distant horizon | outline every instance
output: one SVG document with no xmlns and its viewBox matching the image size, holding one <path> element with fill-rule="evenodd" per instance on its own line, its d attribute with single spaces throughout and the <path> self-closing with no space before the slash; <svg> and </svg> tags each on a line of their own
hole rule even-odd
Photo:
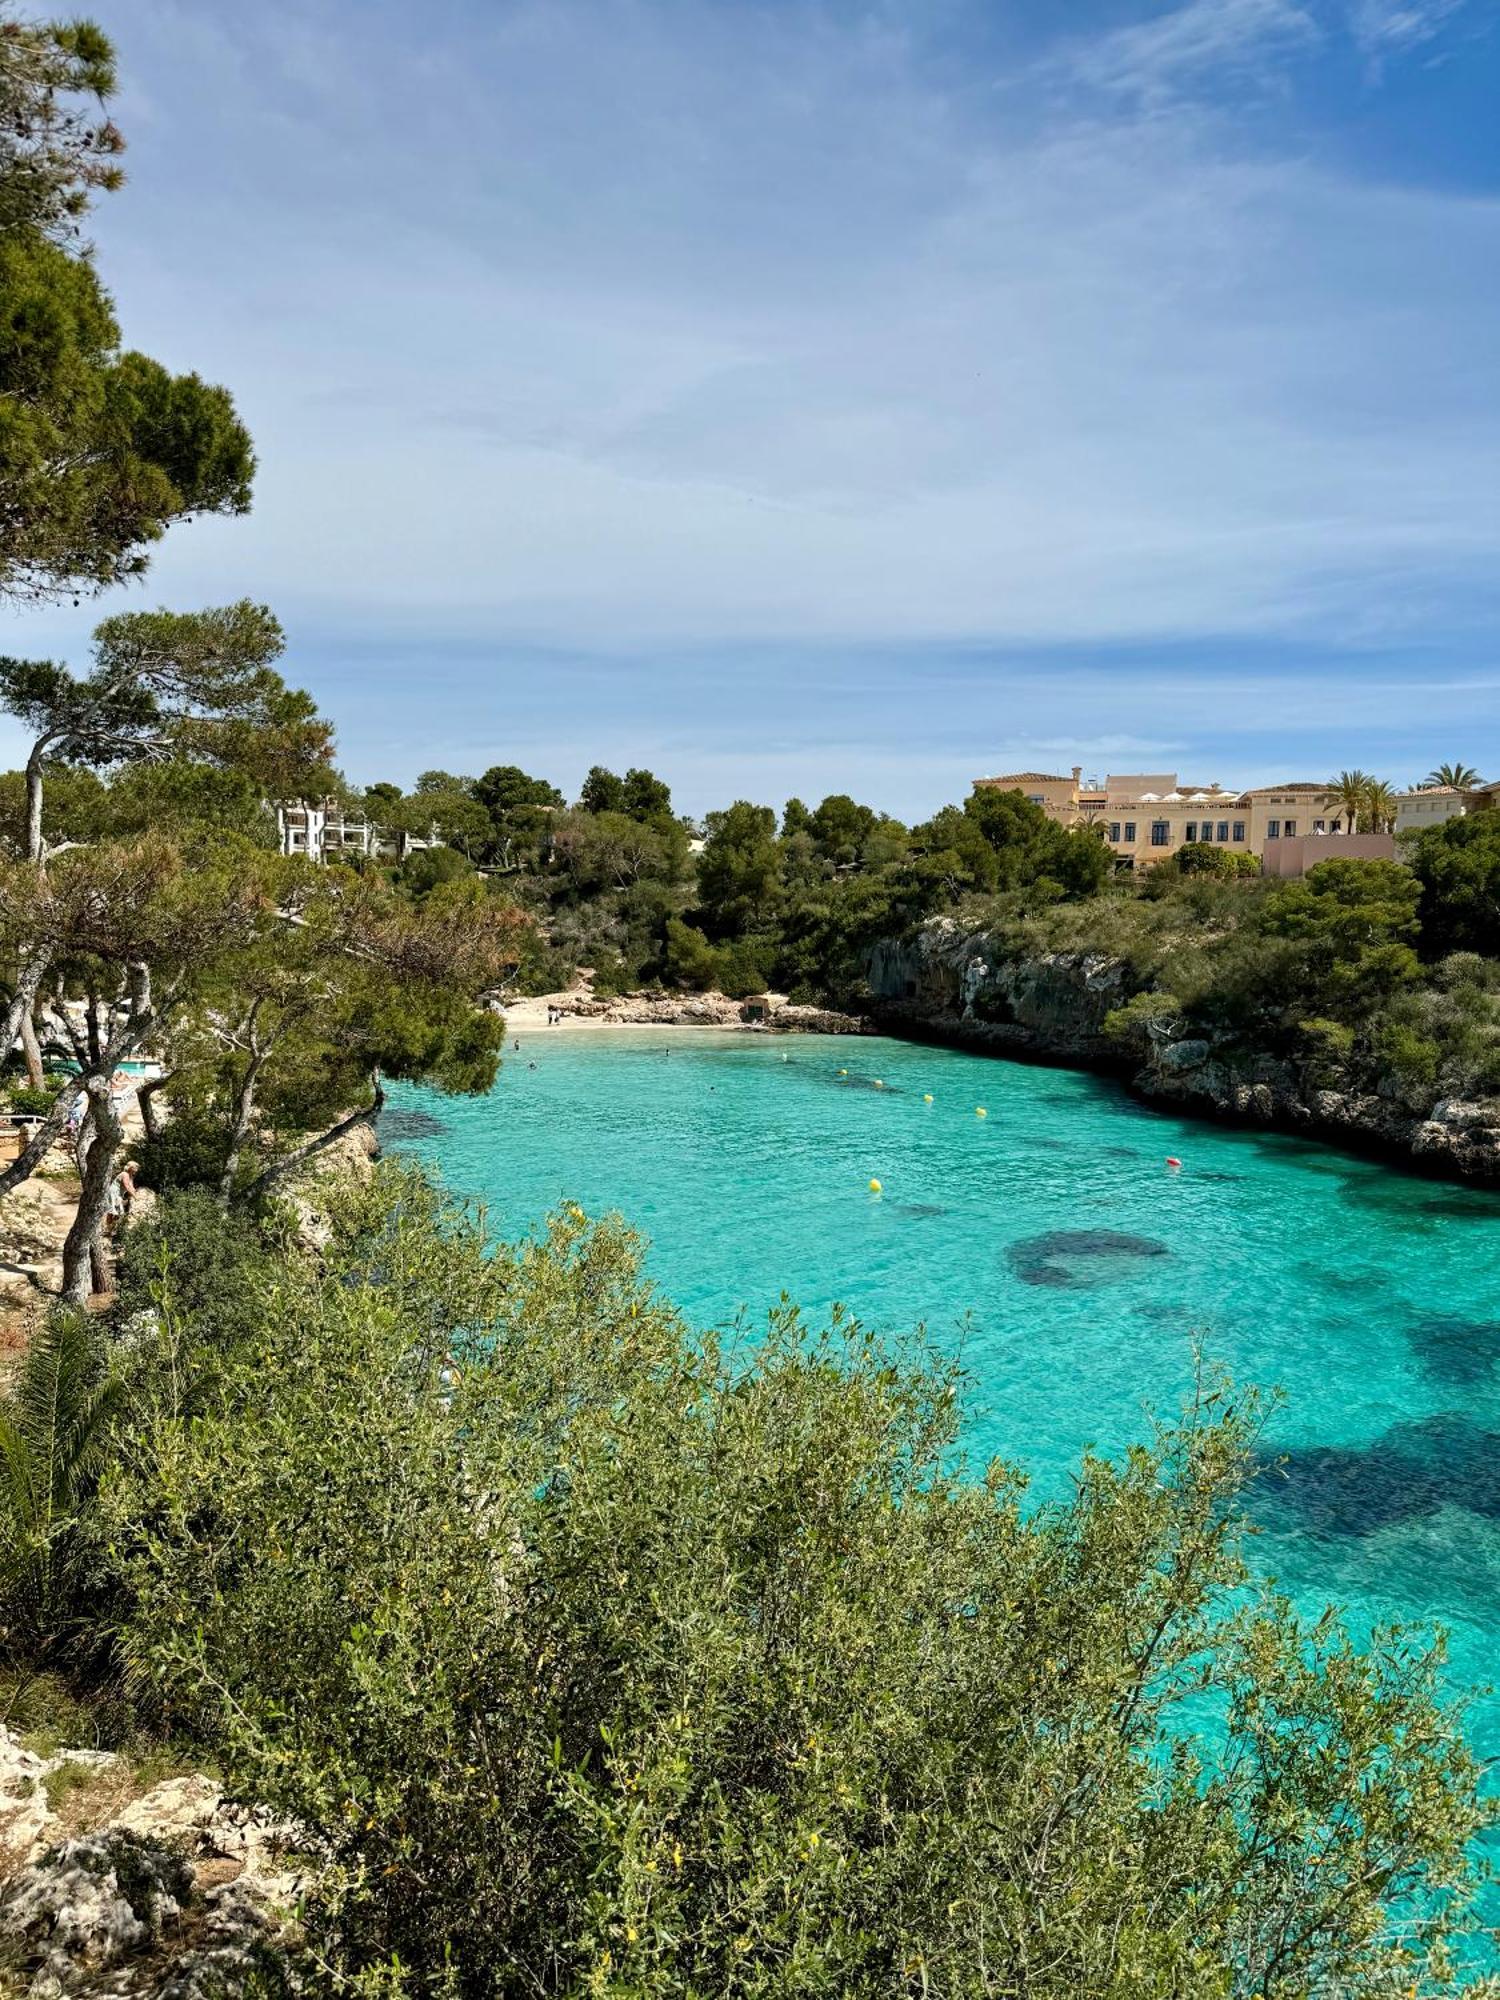
<svg viewBox="0 0 1500 2000">
<path fill-rule="evenodd" d="M 1167 766 L 1251 785 L 1358 764 L 1404 784 L 1458 757 L 1500 774 L 1500 127 L 1500 14 L 1477 0 L 1038 0 L 728 5 L 724 0 L 434 0 L 419 17 L 393 1 L 102 0 L 89 10 L 118 44 L 128 186 L 100 203 L 89 228 L 129 344 L 230 387 L 261 458 L 253 514 L 173 529 L 142 587 L 0 617 L 0 651 L 82 660 L 92 624 L 127 607 L 266 601 L 290 634 L 285 669 L 338 724 L 341 764 L 360 783 L 513 761 L 575 792 L 590 763 L 659 769 L 687 809 L 845 791 L 910 821 L 957 796 L 985 769 Z M 0 762 L 15 762 L 21 734 L 2 725 Z"/>
</svg>

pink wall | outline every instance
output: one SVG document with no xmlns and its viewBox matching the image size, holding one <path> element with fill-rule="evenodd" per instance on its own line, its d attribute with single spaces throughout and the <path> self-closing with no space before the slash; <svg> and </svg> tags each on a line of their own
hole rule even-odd
<svg viewBox="0 0 1500 2000">
<path fill-rule="evenodd" d="M 1269 876 L 1298 877 L 1321 861 L 1337 858 L 1372 860 L 1394 860 L 1396 856 L 1395 840 L 1391 834 L 1341 834 L 1283 837 L 1265 841 L 1262 850 L 1262 873 Z"/>
</svg>

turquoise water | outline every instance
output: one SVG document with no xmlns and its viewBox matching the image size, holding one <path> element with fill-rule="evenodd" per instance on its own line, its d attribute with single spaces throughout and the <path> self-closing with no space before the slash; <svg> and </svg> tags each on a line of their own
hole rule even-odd
<svg viewBox="0 0 1500 2000">
<path fill-rule="evenodd" d="M 701 1326 L 762 1314 L 784 1290 L 815 1314 L 838 1300 L 874 1326 L 895 1331 L 920 1323 L 961 1354 L 971 1379 L 970 1447 L 1023 1462 L 1041 1493 L 1060 1493 L 1086 1444 L 1110 1448 L 1143 1434 L 1147 1406 L 1169 1411 L 1191 1378 L 1195 1338 L 1241 1380 L 1286 1392 L 1271 1435 L 1286 1468 L 1260 1490 L 1254 1559 L 1311 1611 L 1338 1602 L 1356 1629 L 1389 1617 L 1442 1619 L 1452 1633 L 1455 1678 L 1467 1685 L 1491 1677 L 1500 1614 L 1500 1198 L 1412 1177 L 1302 1141 L 1206 1126 L 1147 1110 L 1101 1079 L 883 1040 L 762 1036 L 671 1029 L 525 1035 L 489 1097 L 466 1102 L 395 1090 L 382 1138 L 431 1159 L 450 1188 L 483 1199 L 500 1234 L 521 1234 L 565 1196 L 595 1214 L 617 1209 L 651 1238 L 651 1272 Z M 1483 1703 L 1474 1724 L 1486 1747 L 1500 1748 L 1500 1710 Z"/>
</svg>

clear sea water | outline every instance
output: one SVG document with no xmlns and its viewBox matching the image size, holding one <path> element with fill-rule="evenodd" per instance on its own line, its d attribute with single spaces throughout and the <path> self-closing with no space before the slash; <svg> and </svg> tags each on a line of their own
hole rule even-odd
<svg viewBox="0 0 1500 2000">
<path fill-rule="evenodd" d="M 461 1101 L 396 1089 L 381 1135 L 389 1148 L 419 1152 L 455 1191 L 484 1200 L 497 1233 L 521 1235 L 564 1197 L 597 1214 L 616 1209 L 650 1238 L 651 1272 L 698 1325 L 727 1325 L 789 1294 L 815 1315 L 837 1300 L 880 1329 L 926 1328 L 961 1354 L 970 1378 L 970 1449 L 1023 1462 L 1041 1494 L 1061 1493 L 1085 1445 L 1113 1448 L 1144 1433 L 1147 1408 L 1169 1412 L 1191 1379 L 1195 1339 L 1241 1381 L 1285 1392 L 1270 1438 L 1286 1465 L 1260 1488 L 1254 1559 L 1312 1613 L 1336 1602 L 1356 1630 L 1389 1618 L 1441 1620 L 1450 1630 L 1455 1681 L 1469 1687 L 1500 1677 L 1500 1197 L 1413 1177 L 1312 1143 L 1181 1120 L 1141 1106 L 1107 1080 L 881 1039 L 768 1036 L 666 1029 L 524 1035 L 487 1098 Z M 1500 1752 L 1500 1704 L 1478 1703 L 1473 1728 L 1484 1748 Z"/>
</svg>

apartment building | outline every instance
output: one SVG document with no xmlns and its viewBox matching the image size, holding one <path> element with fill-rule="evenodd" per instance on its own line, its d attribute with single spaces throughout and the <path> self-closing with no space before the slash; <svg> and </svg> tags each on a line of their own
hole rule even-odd
<svg viewBox="0 0 1500 2000">
<path fill-rule="evenodd" d="M 347 810 L 332 799 L 318 802 L 298 801 L 277 802 L 275 808 L 281 853 L 303 856 L 321 864 L 349 856 L 403 859 L 409 853 L 444 845 L 434 828 L 424 837 L 403 833 L 390 834 L 356 810 Z"/>
<path fill-rule="evenodd" d="M 1500 806 L 1500 783 L 1466 791 L 1437 786 L 1411 788 L 1396 794 L 1394 826 L 1383 833 L 1355 832 L 1333 789 L 1320 782 L 1292 781 L 1231 792 L 1219 784 L 1195 785 L 1182 782 L 1175 772 L 1120 774 L 1085 781 L 1080 765 L 1066 775 L 1024 771 L 976 779 L 976 789 L 1019 790 L 1061 826 L 1096 825 L 1123 870 L 1146 869 L 1190 844 L 1207 843 L 1260 858 L 1267 874 L 1298 875 L 1319 860 L 1341 855 L 1351 858 L 1396 858 L 1400 839 L 1455 817 Z"/>
<path fill-rule="evenodd" d="M 1081 767 L 1074 766 L 1070 776 L 1030 772 L 1006 774 L 976 780 L 976 787 L 1021 791 L 1060 825 L 1097 825 L 1122 869 L 1144 869 L 1170 857 L 1186 845 L 1201 843 L 1259 856 L 1267 841 L 1309 833 L 1338 833 L 1344 830 L 1332 793 L 1323 785 L 1294 783 L 1235 792 L 1217 783 L 1185 784 L 1175 772 L 1109 774 L 1103 781 L 1083 781 Z"/>
<path fill-rule="evenodd" d="M 1491 788 L 1486 786 L 1476 793 L 1462 792 L 1453 787 L 1429 786 L 1401 793 L 1397 798 L 1395 829 L 1397 835 L 1420 832 L 1429 827 L 1492 805 Z"/>
</svg>

